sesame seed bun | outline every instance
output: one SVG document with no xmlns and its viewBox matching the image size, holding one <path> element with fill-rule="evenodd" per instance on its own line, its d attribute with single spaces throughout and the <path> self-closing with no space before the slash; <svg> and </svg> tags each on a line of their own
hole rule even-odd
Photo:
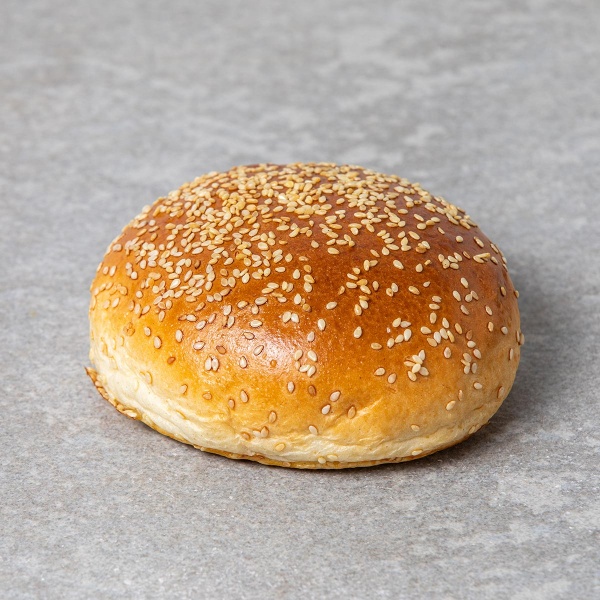
<svg viewBox="0 0 600 600">
<path fill-rule="evenodd" d="M 517 298 L 501 252 L 462 210 L 405 179 L 356 167 L 327 164 L 241 166 L 224 173 L 209 173 L 159 199 L 128 224 L 109 247 L 93 281 L 90 311 L 92 378 L 100 393 L 121 412 L 175 439 L 224 456 L 296 468 L 345 468 L 411 460 L 458 443 L 477 431 L 495 413 L 513 385 L 522 343 Z"/>
</svg>

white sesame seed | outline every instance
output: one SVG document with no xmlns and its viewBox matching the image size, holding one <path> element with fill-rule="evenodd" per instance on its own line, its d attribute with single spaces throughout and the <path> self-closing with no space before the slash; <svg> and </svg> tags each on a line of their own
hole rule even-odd
<svg viewBox="0 0 600 600">
<path fill-rule="evenodd" d="M 158 349 L 162 346 L 162 341 L 160 337 L 156 336 L 154 339 L 154 346 L 157 350 Z"/>
<path fill-rule="evenodd" d="M 175 338 L 177 342 L 181 342 L 183 338 L 183 334 L 182 330 L 178 329 L 175 334 Z"/>
<path fill-rule="evenodd" d="M 249 399 L 249 397 L 246 391 L 245 390 L 241 390 L 240 394 L 240 398 L 242 402 L 247 403 Z"/>
<path fill-rule="evenodd" d="M 317 323 L 319 330 L 324 331 L 326 326 L 326 323 L 324 319 L 319 319 Z"/>
<path fill-rule="evenodd" d="M 313 425 L 309 425 L 308 429 L 310 433 L 315 435 L 319 433 L 318 432 L 317 428 Z"/>
<path fill-rule="evenodd" d="M 313 361 L 315 362 L 317 361 L 317 357 L 316 353 L 312 350 L 309 350 L 307 353 L 308 358 Z"/>
<path fill-rule="evenodd" d="M 293 393 L 295 389 L 295 384 L 291 381 L 290 380 L 287 384 L 287 389 L 289 393 Z"/>
<path fill-rule="evenodd" d="M 322 414 L 326 415 L 327 414 L 330 412 L 331 408 L 332 407 L 328 404 L 324 406 L 323 406 L 321 410 Z"/>
<path fill-rule="evenodd" d="M 250 327 L 256 328 L 260 327 L 262 325 L 262 321 L 258 320 L 254 320 L 250 321 Z"/>
<path fill-rule="evenodd" d="M 326 309 L 331 310 L 332 310 L 337 307 L 337 302 L 330 302 L 326 304 Z"/>
<path fill-rule="evenodd" d="M 382 367 L 380 367 L 376 369 L 374 373 L 377 376 L 383 376 L 385 373 L 385 369 Z"/>
<path fill-rule="evenodd" d="M 477 382 L 476 381 L 473 385 L 474 388 L 478 390 L 482 389 L 483 385 L 481 383 Z"/>
<path fill-rule="evenodd" d="M 452 400 L 454 401 L 447 402 L 449 403 L 446 406 L 446 410 L 451 411 L 454 407 L 456 405 L 456 401 Z"/>
<path fill-rule="evenodd" d="M 248 366 L 248 362 L 246 358 L 247 357 L 242 356 L 239 361 L 239 365 L 241 368 L 245 368 Z"/>
<path fill-rule="evenodd" d="M 330 401 L 334 402 L 338 400 L 341 394 L 341 392 L 339 391 L 335 391 L 331 393 L 330 398 L 329 396 Z"/>
<path fill-rule="evenodd" d="M 387 379 L 388 383 L 392 384 L 396 382 L 397 377 L 396 373 L 391 373 L 388 377 Z"/>
</svg>

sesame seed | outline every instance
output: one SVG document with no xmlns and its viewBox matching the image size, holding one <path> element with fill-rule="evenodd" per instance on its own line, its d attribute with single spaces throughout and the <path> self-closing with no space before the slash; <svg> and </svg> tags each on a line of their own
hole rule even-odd
<svg viewBox="0 0 600 600">
<path fill-rule="evenodd" d="M 453 401 L 448 402 L 446 406 L 446 410 L 451 411 L 454 407 L 456 405 L 456 401 L 453 400 Z"/>
<path fill-rule="evenodd" d="M 334 402 L 338 400 L 341 394 L 341 392 L 339 391 L 335 391 L 331 393 L 329 398 L 330 400 L 330 401 Z"/>
<path fill-rule="evenodd" d="M 290 380 L 287 384 L 287 389 L 289 393 L 293 393 L 295 389 L 295 384 L 291 381 Z"/>
<path fill-rule="evenodd" d="M 348 409 L 347 414 L 347 415 L 351 420 L 356 414 L 356 408 L 353 406 L 352 406 Z"/>
<path fill-rule="evenodd" d="M 317 323 L 317 325 L 320 331 L 324 331 L 326 326 L 326 323 L 324 319 L 319 319 Z"/>
<path fill-rule="evenodd" d="M 154 339 L 154 347 L 157 349 L 161 348 L 162 344 L 162 341 L 160 337 L 156 336 Z"/>
<path fill-rule="evenodd" d="M 317 428 L 313 425 L 309 425 L 308 428 L 309 432 L 312 434 L 317 435 L 318 433 L 318 432 Z"/>
<path fill-rule="evenodd" d="M 357 327 L 354 331 L 353 335 L 354 335 L 355 338 L 360 338 L 362 334 L 362 329 L 361 327 Z"/>
<path fill-rule="evenodd" d="M 245 390 L 241 390 L 240 394 L 240 398 L 243 403 L 247 403 L 249 401 L 249 397 L 246 391 Z"/>
<path fill-rule="evenodd" d="M 372 349 L 376 350 L 380 350 L 382 349 L 382 345 L 378 343 L 372 343 L 371 346 Z"/>
<path fill-rule="evenodd" d="M 246 358 L 247 357 L 242 356 L 239 361 L 239 365 L 241 368 L 245 368 L 248 366 L 248 362 Z"/>
<path fill-rule="evenodd" d="M 317 357 L 316 353 L 312 350 L 309 350 L 307 353 L 308 358 L 313 361 L 315 362 L 317 361 Z"/>
<path fill-rule="evenodd" d="M 374 373 L 377 376 L 383 376 L 385 373 L 385 369 L 382 367 L 380 367 L 376 369 Z"/>
<path fill-rule="evenodd" d="M 258 320 L 254 320 L 250 321 L 250 327 L 256 328 L 260 327 L 262 325 L 262 321 Z"/>
<path fill-rule="evenodd" d="M 332 310 L 337 307 L 337 302 L 330 302 L 326 305 L 326 309 L 331 310 Z"/>
<path fill-rule="evenodd" d="M 327 414 L 329 413 L 331 409 L 331 405 L 327 404 L 328 405 L 323 406 L 321 410 L 322 414 L 326 415 Z"/>
<path fill-rule="evenodd" d="M 473 385 L 474 388 L 478 390 L 482 389 L 483 385 L 481 383 L 477 382 L 476 381 Z"/>
<path fill-rule="evenodd" d="M 177 342 L 181 342 L 183 338 L 183 334 L 182 330 L 178 329 L 175 334 L 175 338 Z"/>
<path fill-rule="evenodd" d="M 419 295 L 420 293 L 420 292 L 417 288 L 413 286 L 409 286 L 408 289 L 410 292 L 416 295 Z"/>
<path fill-rule="evenodd" d="M 396 382 L 397 378 L 397 377 L 396 373 L 391 373 L 388 377 L 387 379 L 388 383 L 392 384 Z"/>
</svg>

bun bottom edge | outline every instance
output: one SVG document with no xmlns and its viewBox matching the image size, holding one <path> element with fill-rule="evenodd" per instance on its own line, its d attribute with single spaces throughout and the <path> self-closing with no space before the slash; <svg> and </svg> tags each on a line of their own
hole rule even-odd
<svg viewBox="0 0 600 600">
<path fill-rule="evenodd" d="M 184 443 L 205 452 L 236 460 L 248 460 L 271 466 L 309 470 L 334 470 L 374 466 L 406 462 L 420 459 L 463 442 L 474 434 L 468 434 L 461 438 L 415 456 L 411 455 L 377 460 L 353 462 L 347 462 L 329 461 L 322 463 L 315 461 L 291 462 L 275 460 L 258 454 L 250 455 L 238 454 L 207 447 L 194 445 L 184 438 L 164 430 L 135 410 L 123 405 L 117 400 L 109 395 L 99 380 L 96 371 L 86 366 L 85 371 L 102 397 L 121 413 L 134 420 L 138 420 L 159 433 L 177 441 Z"/>
</svg>

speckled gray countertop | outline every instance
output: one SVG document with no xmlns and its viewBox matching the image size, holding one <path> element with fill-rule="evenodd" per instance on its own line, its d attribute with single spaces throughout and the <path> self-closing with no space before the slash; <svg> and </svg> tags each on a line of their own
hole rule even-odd
<svg viewBox="0 0 600 600">
<path fill-rule="evenodd" d="M 600 597 L 599 420 L 600 350 L 600 3 L 594 0 L 296 2 L 4 0 L 0 3 L 0 465 L 0 597 L 5 598 L 449 598 L 540 599 Z M 526 344 L 514 390 L 488 426 L 461 446 L 409 464 L 338 472 L 299 472 L 207 455 L 166 438 L 121 416 L 99 396 L 86 376 L 88 287 L 107 243 L 143 205 L 201 173 L 247 162 L 344 161 L 402 175 L 464 207 L 506 254 L 518 289 Z"/>
</svg>

